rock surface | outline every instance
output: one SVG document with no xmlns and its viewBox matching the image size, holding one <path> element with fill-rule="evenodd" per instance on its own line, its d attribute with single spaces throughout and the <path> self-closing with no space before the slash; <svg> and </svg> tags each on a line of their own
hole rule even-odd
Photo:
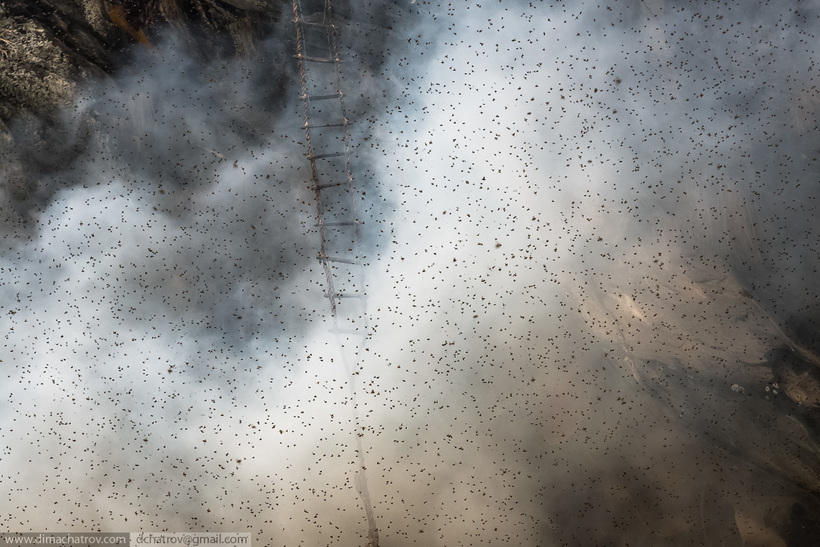
<svg viewBox="0 0 820 547">
<path fill-rule="evenodd" d="M 190 50 L 214 58 L 253 56 L 262 40 L 281 16 L 283 3 L 272 0 L 7 0 L 0 3 L 0 184 L 7 200 L 18 205 L 30 196 L 36 183 L 36 173 L 62 168 L 83 143 L 65 136 L 67 131 L 76 131 L 76 127 L 66 128 L 59 115 L 60 110 L 72 104 L 83 85 L 105 79 L 127 63 L 128 56 L 141 49 L 153 49 L 169 29 L 182 38 Z M 73 142 L 66 148 L 64 142 Z"/>
</svg>

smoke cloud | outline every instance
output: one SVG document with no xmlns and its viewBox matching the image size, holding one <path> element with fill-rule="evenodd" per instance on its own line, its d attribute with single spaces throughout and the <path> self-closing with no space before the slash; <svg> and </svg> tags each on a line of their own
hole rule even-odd
<svg viewBox="0 0 820 547">
<path fill-rule="evenodd" d="M 290 20 L 284 19 L 258 55 L 241 60 L 201 59 L 169 36 L 110 81 L 89 91 L 65 116 L 65 146 L 83 152 L 70 163 L 43 158 L 36 189 L 24 206 L 5 195 L 2 257 L 4 399 L 0 475 L 9 493 L 0 510 L 9 530 L 251 531 L 257 545 L 363 544 L 367 522 L 354 485 L 356 435 L 362 435 L 371 496 L 383 545 L 732 544 L 801 545 L 817 534 L 820 510 L 818 464 L 817 169 L 816 4 L 739 5 L 649 0 L 634 3 L 418 3 L 339 7 L 345 88 L 354 122 L 354 174 L 363 202 L 371 333 L 360 353 L 355 398 L 331 334 L 304 146 Z"/>
</svg>

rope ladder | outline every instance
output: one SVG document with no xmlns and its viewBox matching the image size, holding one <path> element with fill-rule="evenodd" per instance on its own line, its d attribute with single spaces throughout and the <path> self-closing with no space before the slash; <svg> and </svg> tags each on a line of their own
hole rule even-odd
<svg viewBox="0 0 820 547">
<path fill-rule="evenodd" d="M 333 20 L 330 0 L 292 0 L 296 33 L 296 53 L 301 83 L 301 97 L 304 108 L 303 125 L 311 178 L 310 184 L 315 198 L 317 227 L 320 241 L 318 259 L 325 274 L 325 296 L 329 303 L 332 328 L 348 378 L 353 406 L 358 469 L 354 478 L 355 487 L 364 506 L 368 524 L 367 547 L 378 547 L 378 532 L 368 489 L 362 439 L 363 435 L 356 400 L 356 382 L 360 361 L 360 352 L 368 335 L 367 302 L 364 278 L 365 259 L 362 242 L 362 222 L 358 203 L 362 195 L 357 190 L 351 168 L 351 141 L 350 124 L 342 84 L 342 70 L 338 47 L 339 30 Z"/>
</svg>

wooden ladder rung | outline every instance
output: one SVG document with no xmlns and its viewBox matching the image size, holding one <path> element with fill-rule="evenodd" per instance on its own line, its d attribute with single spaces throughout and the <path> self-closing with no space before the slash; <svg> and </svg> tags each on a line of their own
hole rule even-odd
<svg viewBox="0 0 820 547">
<path fill-rule="evenodd" d="M 331 182 L 333 183 L 329 183 L 317 184 L 315 187 L 316 189 L 321 190 L 328 188 L 342 186 L 348 184 L 345 182 Z"/>
<path fill-rule="evenodd" d="M 309 56 L 301 54 L 296 54 L 294 58 L 310 62 L 329 63 L 340 62 L 340 60 L 331 58 L 319 57 Z"/>
<path fill-rule="evenodd" d="M 328 128 L 331 127 L 344 127 L 351 124 L 346 121 L 347 122 L 339 123 L 321 124 L 311 125 L 309 124 L 300 126 L 300 129 Z"/>
<path fill-rule="evenodd" d="M 350 226 L 354 226 L 358 224 L 359 223 L 354 221 L 352 222 L 325 222 L 321 224 L 318 224 L 315 226 L 320 227 L 333 227 Z"/>
<path fill-rule="evenodd" d="M 336 257 L 320 256 L 316 256 L 320 261 L 324 261 L 337 262 L 351 264 L 356 265 L 360 263 L 354 260 Z"/>
<path fill-rule="evenodd" d="M 344 152 L 333 152 L 331 153 L 309 155 L 307 156 L 309 160 L 323 159 L 335 157 L 340 157 L 345 155 Z"/>
<path fill-rule="evenodd" d="M 307 98 L 310 101 L 316 101 L 334 99 L 338 99 L 343 95 L 339 92 L 331 94 L 319 95 L 302 95 L 303 99 Z"/>
<path fill-rule="evenodd" d="M 336 334 L 362 335 L 365 335 L 362 331 L 354 329 L 348 329 L 335 328 L 327 330 L 328 332 Z"/>
<path fill-rule="evenodd" d="M 335 28 L 335 25 L 331 24 L 310 22 L 304 21 L 300 19 L 294 19 L 294 23 L 300 24 L 304 26 L 318 27 L 323 28 Z"/>
</svg>

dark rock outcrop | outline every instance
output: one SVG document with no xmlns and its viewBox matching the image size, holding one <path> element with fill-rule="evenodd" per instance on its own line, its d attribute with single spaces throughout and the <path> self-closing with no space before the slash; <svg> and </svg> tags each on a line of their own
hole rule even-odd
<svg viewBox="0 0 820 547">
<path fill-rule="evenodd" d="M 72 104 L 81 88 L 106 79 L 123 67 L 138 49 L 152 49 L 171 31 L 184 43 L 189 53 L 210 60 L 233 57 L 253 57 L 280 17 L 284 4 L 278 0 L 5 0 L 0 3 L 0 182 L 6 203 L 18 204 L 30 196 L 36 183 L 36 173 L 61 169 L 83 145 L 82 138 L 77 136 L 77 125 L 67 129 L 60 117 L 61 110 Z M 66 131 L 75 132 L 67 139 Z"/>
</svg>

